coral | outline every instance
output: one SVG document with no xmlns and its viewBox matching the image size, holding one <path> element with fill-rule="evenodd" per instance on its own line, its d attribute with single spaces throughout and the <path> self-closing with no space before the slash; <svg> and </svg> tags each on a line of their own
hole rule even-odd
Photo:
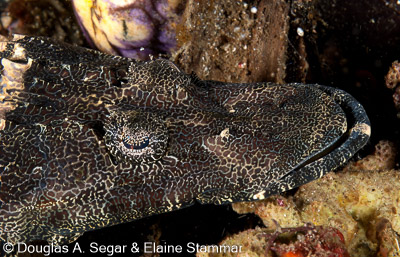
<svg viewBox="0 0 400 257">
<path fill-rule="evenodd" d="M 394 104 L 397 110 L 399 110 L 400 108 L 400 89 L 397 85 L 400 81 L 400 64 L 398 61 L 394 61 L 387 74 L 385 77 L 386 87 L 390 89 L 394 89 L 395 93 L 393 94 L 393 98 Z"/>
<path fill-rule="evenodd" d="M 254 213 L 260 217 L 266 227 L 272 229 L 276 229 L 278 224 L 283 224 L 287 227 L 294 227 L 301 226 L 303 223 L 300 216 L 292 197 L 290 196 L 286 198 L 281 196 L 272 196 L 263 201 L 257 202 L 249 202 L 233 203 L 232 206 L 234 210 L 240 214 L 249 213 Z"/>
<path fill-rule="evenodd" d="M 343 235 L 336 229 L 328 227 L 321 227 L 323 226 L 316 227 L 307 225 L 302 227 L 282 229 L 277 229 L 279 230 L 266 238 L 270 237 L 266 250 L 267 251 L 269 250 L 282 257 L 324 256 L 349 257 L 347 250 L 345 248 Z M 290 243 L 285 243 L 279 242 L 275 237 L 277 234 L 278 238 L 282 234 L 289 238 L 285 239 Z M 297 236 L 293 239 L 294 234 Z"/>
<path fill-rule="evenodd" d="M 375 150 L 374 154 L 368 156 L 358 161 L 354 164 L 358 169 L 363 170 L 375 171 L 388 170 L 393 169 L 395 165 L 396 149 L 395 145 L 392 141 L 382 140 L 375 146 Z"/>
<path fill-rule="evenodd" d="M 328 227 L 316 227 L 309 225 L 292 228 L 278 228 L 272 233 L 267 229 L 255 228 L 257 229 L 251 229 L 225 239 L 220 245 L 237 245 L 241 246 L 240 256 L 273 256 L 288 257 L 325 256 L 346 257 L 350 256 L 345 248 L 343 235 L 336 229 Z M 198 253 L 197 257 L 230 256 L 239 256 L 235 253 L 226 252 L 221 254 L 209 253 Z"/>
<path fill-rule="evenodd" d="M 392 64 L 392 65 L 389 70 L 389 71 L 385 77 L 386 85 L 388 88 L 393 89 L 395 88 L 400 81 L 400 64 L 398 61 L 394 61 Z"/>
<path fill-rule="evenodd" d="M 368 233 L 376 229 L 377 221 L 383 218 L 389 221 L 395 231 L 400 231 L 400 220 L 398 215 L 399 189 L 399 185 L 400 175 L 395 171 L 385 171 L 379 172 L 363 170 L 363 171 L 357 169 L 354 165 L 349 165 L 345 171 L 336 174 L 332 173 L 325 178 L 301 187 L 295 196 L 295 202 L 298 207 L 302 221 L 307 222 L 311 222 L 316 225 L 328 225 L 339 229 L 343 234 L 346 240 L 346 244 L 352 256 L 366 256 L 370 253 L 378 250 L 377 240 L 375 235 Z M 393 247 L 391 250 L 396 251 Z"/>
</svg>

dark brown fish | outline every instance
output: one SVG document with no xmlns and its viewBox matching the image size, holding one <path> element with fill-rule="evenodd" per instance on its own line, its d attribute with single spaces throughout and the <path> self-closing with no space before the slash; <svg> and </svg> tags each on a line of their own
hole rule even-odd
<svg viewBox="0 0 400 257">
<path fill-rule="evenodd" d="M 15 36 L 10 40 L 0 39 L 0 63 L 1 73 L 0 98 L 0 239 L 9 243 L 26 242 L 39 239 L 58 244 L 72 242 L 84 232 L 186 207 L 196 202 L 219 204 L 240 201 L 253 201 L 294 188 L 316 179 L 343 164 L 368 141 L 370 133 L 370 123 L 362 106 L 345 91 L 318 85 L 293 84 L 279 85 L 270 83 L 236 84 L 202 80 L 182 72 L 170 61 L 161 59 L 144 62 L 59 43 L 40 37 Z"/>
</svg>

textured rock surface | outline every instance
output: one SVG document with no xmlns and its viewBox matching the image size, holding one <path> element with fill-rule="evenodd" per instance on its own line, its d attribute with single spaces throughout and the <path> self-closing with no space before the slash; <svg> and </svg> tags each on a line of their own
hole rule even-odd
<svg viewBox="0 0 400 257">
<path fill-rule="evenodd" d="M 254 82 L 267 81 L 283 83 L 286 75 L 286 65 L 287 35 L 289 27 L 288 20 L 289 5 L 284 1 L 269 1 L 265 0 L 248 3 L 244 1 L 203 1 L 189 0 L 181 23 L 178 27 L 178 43 L 179 49 L 173 55 L 174 61 L 187 72 L 194 72 L 201 78 L 232 82 Z"/>
</svg>

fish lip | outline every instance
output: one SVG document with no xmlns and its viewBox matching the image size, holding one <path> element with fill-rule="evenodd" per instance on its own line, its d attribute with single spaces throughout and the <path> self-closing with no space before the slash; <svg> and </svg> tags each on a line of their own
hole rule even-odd
<svg viewBox="0 0 400 257">
<path fill-rule="evenodd" d="M 352 96 L 348 93 L 340 89 L 325 86 L 317 84 L 307 84 L 303 86 L 314 87 L 328 94 L 342 109 L 346 115 L 346 119 L 351 122 L 339 142 L 331 147 L 334 149 L 317 158 L 301 163 L 297 168 L 293 169 L 265 190 L 261 190 L 257 193 L 252 195 L 254 200 L 263 199 L 271 195 L 290 190 L 310 182 L 323 176 L 327 173 L 336 169 L 343 165 L 358 151 L 368 143 L 371 133 L 371 124 L 366 112 L 362 105 Z M 291 84 L 295 86 L 300 84 Z"/>
</svg>

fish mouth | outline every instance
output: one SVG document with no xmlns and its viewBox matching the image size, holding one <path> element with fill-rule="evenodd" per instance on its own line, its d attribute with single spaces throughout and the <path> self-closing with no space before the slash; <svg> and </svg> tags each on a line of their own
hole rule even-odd
<svg viewBox="0 0 400 257">
<path fill-rule="evenodd" d="M 342 166 L 359 150 L 367 144 L 371 134 L 371 125 L 368 117 L 363 107 L 356 99 L 346 92 L 342 90 L 316 84 L 314 85 L 306 85 L 312 87 L 316 87 L 330 96 L 342 109 L 346 115 L 348 127 L 345 133 L 329 146 L 308 159 L 304 161 L 287 174 L 282 177 L 275 183 L 269 186 L 267 190 L 262 190 L 258 193 L 252 195 L 254 200 L 263 199 L 271 195 L 275 194 L 296 188 L 302 185 L 322 177 L 327 173 L 336 169 Z"/>
</svg>

